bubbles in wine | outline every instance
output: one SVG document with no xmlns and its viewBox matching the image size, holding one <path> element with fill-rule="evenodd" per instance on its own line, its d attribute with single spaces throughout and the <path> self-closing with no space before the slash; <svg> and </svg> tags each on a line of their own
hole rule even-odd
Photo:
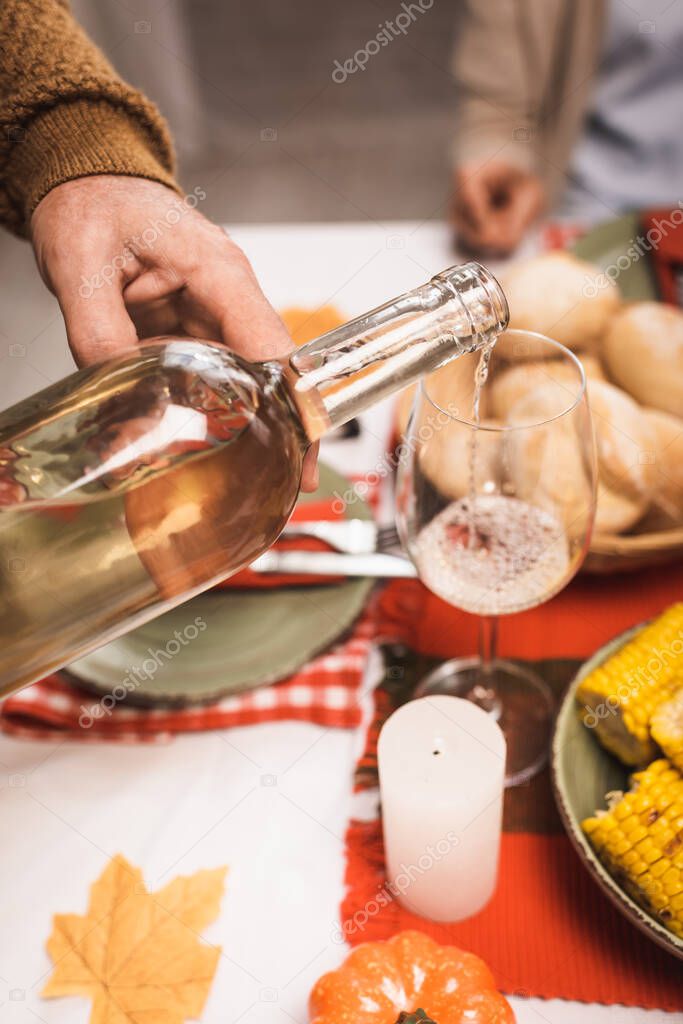
<svg viewBox="0 0 683 1024">
<path fill-rule="evenodd" d="M 469 498 L 463 498 L 447 506 L 418 534 L 413 553 L 421 577 L 428 587 L 451 604 L 477 614 L 493 615 L 518 611 L 545 601 L 562 587 L 570 572 L 570 558 L 568 541 L 562 524 L 549 512 L 521 500 L 501 495 L 478 495 L 473 509 Z"/>
</svg>

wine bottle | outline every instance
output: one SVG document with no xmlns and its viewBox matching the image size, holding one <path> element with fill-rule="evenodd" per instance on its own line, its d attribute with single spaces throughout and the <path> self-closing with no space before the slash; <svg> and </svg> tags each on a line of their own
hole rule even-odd
<svg viewBox="0 0 683 1024">
<path fill-rule="evenodd" d="M 220 582 L 247 565 L 271 545 L 285 526 L 298 494 L 304 454 L 311 443 L 377 401 L 461 353 L 476 349 L 507 326 L 507 304 L 498 283 L 483 267 L 474 263 L 444 271 L 426 284 L 298 349 L 288 358 L 249 365 L 220 343 L 178 338 L 155 339 L 108 362 L 85 368 L 0 415 L 0 695 L 33 681 Z"/>
</svg>

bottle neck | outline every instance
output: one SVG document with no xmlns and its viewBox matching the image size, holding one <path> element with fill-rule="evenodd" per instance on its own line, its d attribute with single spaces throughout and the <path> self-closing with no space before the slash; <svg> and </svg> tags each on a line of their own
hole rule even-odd
<svg viewBox="0 0 683 1024">
<path fill-rule="evenodd" d="M 491 274 L 476 262 L 442 272 L 424 285 L 340 327 L 301 347 L 291 357 L 286 371 L 290 389 L 309 439 L 313 441 L 356 416 L 368 407 L 436 369 L 454 357 L 481 347 L 506 328 L 508 321 L 507 303 L 499 284 Z"/>
</svg>

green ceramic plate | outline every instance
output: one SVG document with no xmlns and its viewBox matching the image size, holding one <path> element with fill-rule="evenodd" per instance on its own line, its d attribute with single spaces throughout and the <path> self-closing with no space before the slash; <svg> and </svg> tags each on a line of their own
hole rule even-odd
<svg viewBox="0 0 683 1024">
<path fill-rule="evenodd" d="M 627 254 L 630 247 L 641 232 L 638 214 L 628 214 L 599 225 L 581 238 L 573 247 L 575 254 L 580 258 L 596 264 L 604 270 L 611 265 L 617 264 L 617 260 Z M 647 257 L 631 260 L 629 266 L 619 272 L 618 282 L 620 290 L 626 299 L 634 301 L 657 300 L 658 296 L 650 263 Z"/>
<path fill-rule="evenodd" d="M 559 811 L 568 834 L 582 861 L 596 882 L 622 913 L 651 939 L 679 958 L 683 960 L 683 942 L 637 904 L 608 873 L 596 856 L 581 829 L 581 821 L 605 805 L 605 793 L 628 788 L 628 770 L 602 748 L 596 739 L 579 719 L 575 694 L 578 684 L 596 667 L 617 651 L 641 627 L 635 627 L 610 642 L 585 663 L 568 689 L 558 716 L 552 747 L 552 770 L 554 791 Z"/>
<path fill-rule="evenodd" d="M 338 584 L 257 591 L 216 591 L 200 596 L 99 649 L 69 666 L 69 671 L 86 688 L 106 694 L 129 678 L 137 684 L 126 699 L 138 705 L 184 705 L 207 702 L 287 677 L 348 630 L 363 607 L 374 581 L 366 579 L 351 579 Z M 348 481 L 328 467 L 320 465 L 320 488 L 314 495 L 301 495 L 301 502 L 317 500 L 348 489 Z M 369 507 L 359 501 L 349 509 L 349 517 L 371 518 Z M 169 659 L 166 650 L 176 630 L 187 640 L 185 645 L 173 642 Z M 206 625 L 193 640 L 196 618 Z"/>
</svg>

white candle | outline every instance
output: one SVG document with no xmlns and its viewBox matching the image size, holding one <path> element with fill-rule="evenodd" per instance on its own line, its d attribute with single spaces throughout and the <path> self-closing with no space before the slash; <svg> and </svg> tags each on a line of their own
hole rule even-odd
<svg viewBox="0 0 683 1024">
<path fill-rule="evenodd" d="M 493 718 L 472 702 L 450 696 L 436 695 L 409 702 L 396 711 L 386 722 L 379 737 L 378 756 L 388 890 L 410 911 L 435 921 L 458 921 L 476 914 L 488 901 L 495 890 L 501 830 L 506 748 L 503 733 Z"/>
</svg>

